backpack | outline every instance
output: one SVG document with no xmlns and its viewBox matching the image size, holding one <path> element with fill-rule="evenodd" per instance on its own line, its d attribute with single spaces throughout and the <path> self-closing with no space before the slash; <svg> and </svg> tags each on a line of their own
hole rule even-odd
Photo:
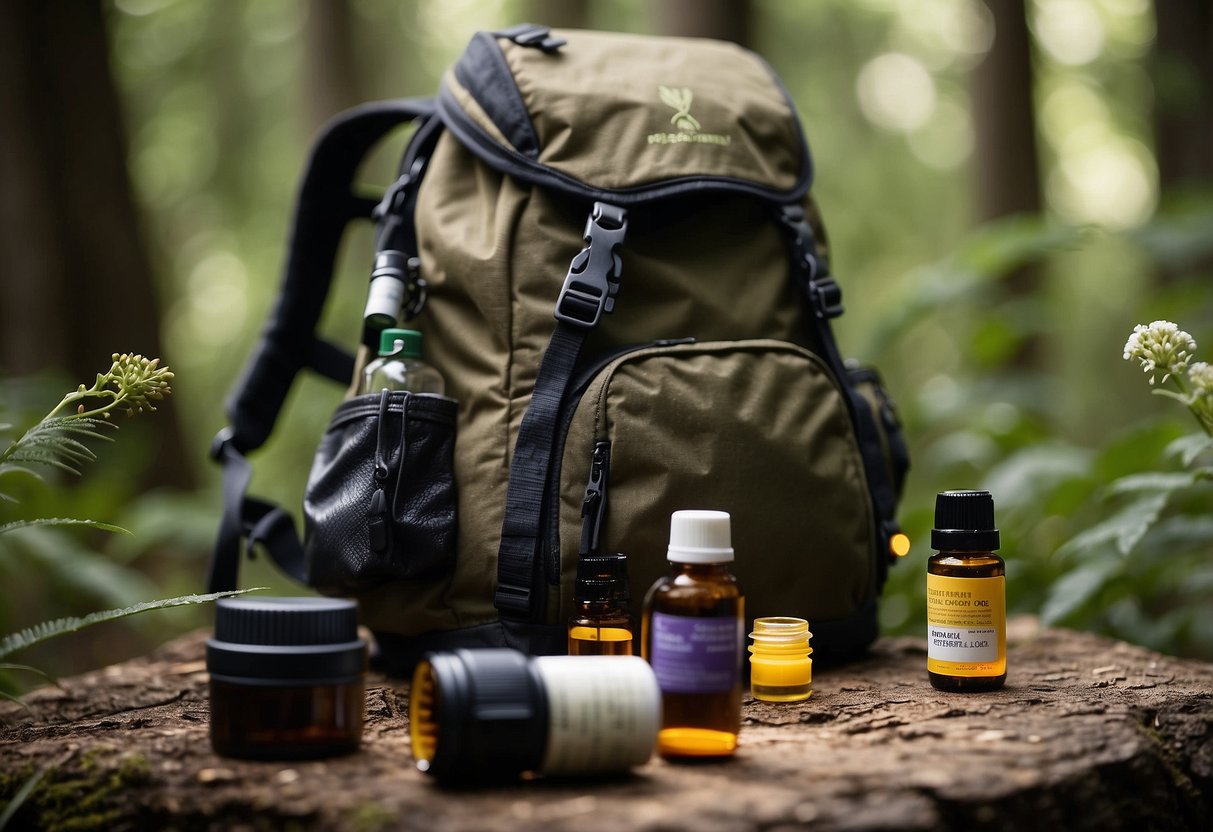
<svg viewBox="0 0 1213 832">
<path fill-rule="evenodd" d="M 817 659 L 845 659 L 860 653 L 877 635 L 876 603 L 888 569 L 896 506 L 909 462 L 895 412 L 875 372 L 842 361 L 830 324 L 843 311 L 840 288 L 830 273 L 821 221 L 808 193 L 813 170 L 794 104 L 770 68 L 756 54 L 724 42 L 548 29 L 526 24 L 474 37 L 432 100 L 387 100 L 349 110 L 328 123 L 313 147 L 296 205 L 280 298 L 227 407 L 230 424 L 215 439 L 211 455 L 223 465 L 223 513 L 207 580 L 211 592 L 236 587 L 241 544 L 264 550 L 285 573 L 323 592 L 356 597 L 386 670 L 405 673 L 424 650 L 507 645 L 535 653 L 563 653 L 578 558 L 601 551 L 626 553 L 635 613 L 653 580 L 664 574 L 670 513 L 681 508 L 722 509 L 732 514 L 737 576 L 746 594 L 747 616 L 789 615 L 810 619 Z M 316 453 L 305 492 L 302 542 L 287 510 L 247 495 L 250 453 L 266 442 L 296 374 L 306 367 L 345 385 L 356 377 L 398 308 L 406 326 L 424 333 L 426 358 L 446 378 L 446 397 L 390 392 L 351 396 L 338 407 Z M 352 219 L 376 221 L 372 304 L 389 292 L 391 314 L 367 314 L 356 356 L 315 336 L 343 230 Z M 362 156 L 386 133 L 407 122 L 416 125 L 394 183 L 379 201 L 350 192 Z"/>
</svg>

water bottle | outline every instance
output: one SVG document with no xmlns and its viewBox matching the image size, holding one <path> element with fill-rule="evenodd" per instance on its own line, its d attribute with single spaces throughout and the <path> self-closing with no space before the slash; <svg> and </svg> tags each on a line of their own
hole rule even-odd
<svg viewBox="0 0 1213 832">
<path fill-rule="evenodd" d="M 387 328 L 381 334 L 379 357 L 369 362 L 365 368 L 360 389 L 361 394 L 378 393 L 384 390 L 405 391 L 413 393 L 445 395 L 445 381 L 438 371 L 422 359 L 423 337 L 421 332 L 403 329 Z"/>
</svg>

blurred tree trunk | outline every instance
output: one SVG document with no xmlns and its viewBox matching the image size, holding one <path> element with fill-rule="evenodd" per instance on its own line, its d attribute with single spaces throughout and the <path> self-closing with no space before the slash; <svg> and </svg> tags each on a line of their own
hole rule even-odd
<svg viewBox="0 0 1213 832">
<path fill-rule="evenodd" d="M 1155 0 L 1155 11 L 1157 30 L 1155 49 L 1151 64 L 1155 95 L 1154 118 L 1155 147 L 1161 187 L 1163 191 L 1182 185 L 1213 186 L 1213 7 L 1208 0 Z"/>
<path fill-rule="evenodd" d="M 0 0 L 0 184 L 0 373 L 16 375 L 59 367 L 70 374 L 73 381 L 89 381 L 107 367 L 115 350 L 162 356 L 156 286 L 143 242 L 127 166 L 127 145 L 118 97 L 110 69 L 106 26 L 101 2 L 38 3 Z M 161 446 L 152 452 L 144 484 L 187 486 L 193 481 L 170 400 L 154 427 Z"/>
<path fill-rule="evenodd" d="M 994 21 L 994 41 L 984 60 L 976 66 L 972 76 L 973 108 L 976 137 L 977 185 L 977 215 L 984 222 L 1019 213 L 1037 213 L 1042 208 L 1036 138 L 1031 49 L 1024 0 L 984 0 Z"/>
<path fill-rule="evenodd" d="M 752 24 L 752 6 L 750 0 L 656 0 L 652 7 L 654 25 L 658 34 L 713 38 L 732 41 L 745 46 L 751 46 Z"/>
<path fill-rule="evenodd" d="M 313 131 L 338 112 L 362 102 L 364 98 L 355 33 L 355 13 L 351 5 L 344 0 L 309 0 L 305 31 L 306 49 L 306 108 Z"/>
<path fill-rule="evenodd" d="M 972 111 L 975 133 L 976 177 L 976 212 L 979 222 L 988 222 L 1019 214 L 1039 214 L 1042 207 L 1033 87 L 1032 50 L 1024 0 L 984 0 L 993 20 L 994 36 L 990 50 L 972 73 Z M 1026 298 L 1037 294 L 1041 285 L 1038 270 L 1030 266 L 1018 269 L 1006 276 L 1006 284 L 1013 295 Z M 1038 367 L 1041 350 L 1039 333 L 1026 333 L 1011 363 L 1019 368 Z"/>
<path fill-rule="evenodd" d="M 554 28 L 588 28 L 588 0 L 527 0 L 527 10 L 524 16 L 526 21 L 544 25 Z"/>
</svg>

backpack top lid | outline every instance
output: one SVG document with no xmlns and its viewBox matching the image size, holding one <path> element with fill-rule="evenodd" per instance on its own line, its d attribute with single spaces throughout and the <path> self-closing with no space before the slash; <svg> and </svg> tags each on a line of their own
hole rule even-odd
<svg viewBox="0 0 1213 832">
<path fill-rule="evenodd" d="M 742 192 L 782 202 L 799 201 L 808 190 L 813 170 L 793 102 L 765 61 L 737 45 L 719 41 L 575 31 L 550 32 L 542 27 L 519 27 L 498 34 L 479 32 L 442 82 L 437 106 L 445 126 L 485 162 L 511 176 L 581 197 L 624 203 L 702 191 Z"/>
</svg>

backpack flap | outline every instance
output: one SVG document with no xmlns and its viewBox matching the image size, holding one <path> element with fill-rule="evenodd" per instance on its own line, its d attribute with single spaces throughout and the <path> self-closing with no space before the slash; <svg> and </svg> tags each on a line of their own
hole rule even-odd
<svg viewBox="0 0 1213 832">
<path fill-rule="evenodd" d="M 811 163 L 796 111 L 785 89 L 762 59 L 742 47 L 717 41 L 645 37 L 581 31 L 550 32 L 542 27 L 524 25 L 501 33 L 477 33 L 455 67 L 443 79 L 437 106 L 447 128 L 488 164 L 516 178 L 582 198 L 599 199 L 623 205 L 702 190 L 745 193 L 784 203 L 802 200 L 811 182 Z"/>
</svg>

